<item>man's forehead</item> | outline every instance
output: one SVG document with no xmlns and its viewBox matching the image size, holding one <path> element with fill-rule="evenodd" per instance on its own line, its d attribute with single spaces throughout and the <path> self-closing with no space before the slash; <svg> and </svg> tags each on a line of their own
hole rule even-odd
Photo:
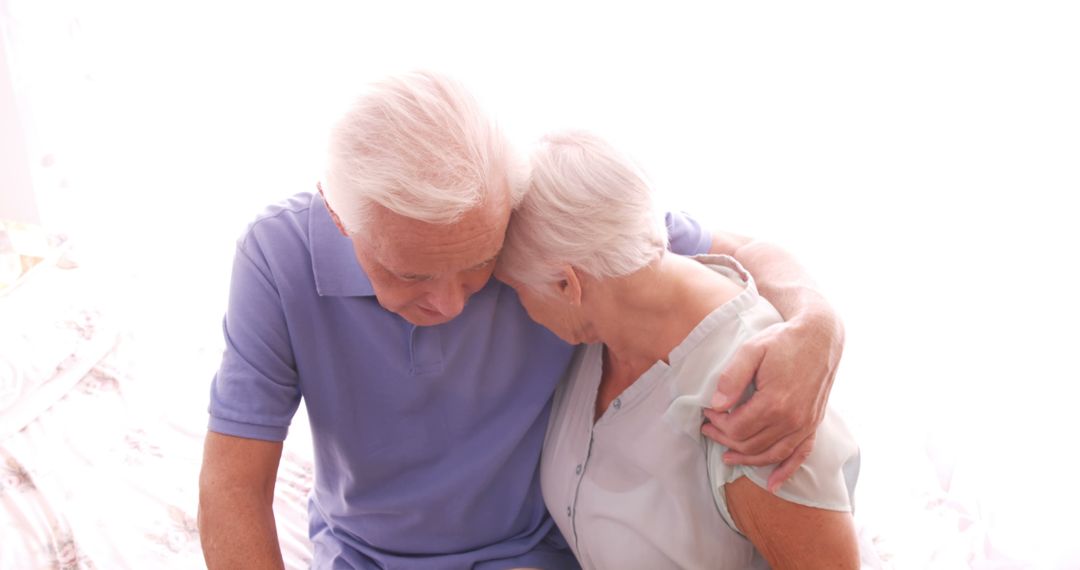
<svg viewBox="0 0 1080 570">
<path fill-rule="evenodd" d="M 376 251 L 375 258 L 384 268 L 398 275 L 435 276 L 474 268 L 496 260 L 498 253 L 498 249 L 488 249 L 463 252 L 456 255 L 446 255 L 436 250 L 427 248 L 420 248 L 412 250 L 398 246 L 393 246 Z"/>
<path fill-rule="evenodd" d="M 504 229 L 491 225 L 471 225 L 467 227 L 457 226 L 445 226 L 420 228 L 394 227 L 374 227 L 365 240 L 376 260 L 387 269 L 399 274 L 432 275 L 469 269 L 494 259 L 501 249 Z"/>
</svg>

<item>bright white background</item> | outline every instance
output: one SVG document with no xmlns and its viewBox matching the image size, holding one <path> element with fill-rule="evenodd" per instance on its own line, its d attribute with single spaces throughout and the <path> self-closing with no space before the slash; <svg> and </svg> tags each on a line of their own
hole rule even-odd
<svg viewBox="0 0 1080 570">
<path fill-rule="evenodd" d="M 911 561 L 917 560 L 941 532 L 964 534 L 1007 556 L 1047 568 L 1077 553 L 1077 434 L 1080 261 L 1076 198 L 1080 183 L 1080 17 L 1071 2 L 767 3 L 510 3 L 157 2 L 6 0 L 15 25 L 9 38 L 28 115 L 32 117 L 31 161 L 44 223 L 73 233 L 89 249 L 135 274 L 135 287 L 118 279 L 132 313 L 155 332 L 162 358 L 182 358 L 186 348 L 218 340 L 234 238 L 264 203 L 312 188 L 320 173 L 326 127 L 357 86 L 390 72 L 425 66 L 452 73 L 469 84 L 520 141 L 558 127 L 585 127 L 611 137 L 640 161 L 668 202 L 712 226 L 777 243 L 795 254 L 818 280 L 846 322 L 849 341 L 833 397 L 860 433 L 865 458 L 860 510 Z M 945 481 L 978 529 L 926 517 L 926 487 Z M 56 159 L 48 169 L 39 163 L 46 152 Z"/>
</svg>

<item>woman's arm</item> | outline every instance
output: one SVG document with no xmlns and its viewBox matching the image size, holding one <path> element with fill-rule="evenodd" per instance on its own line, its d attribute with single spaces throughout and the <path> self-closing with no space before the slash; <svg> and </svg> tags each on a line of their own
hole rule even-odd
<svg viewBox="0 0 1080 570">
<path fill-rule="evenodd" d="M 851 513 L 814 508 L 786 501 L 760 487 L 747 477 L 741 477 L 724 486 L 728 510 L 739 530 L 746 535 L 774 569 L 858 569 L 860 564 L 857 540 Z"/>
<path fill-rule="evenodd" d="M 769 479 L 769 488 L 774 491 L 796 471 L 812 450 L 814 432 L 823 417 L 829 394 L 843 348 L 844 332 L 842 324 L 813 281 L 793 257 L 778 247 L 726 232 L 714 232 L 711 252 L 734 256 L 754 277 L 761 293 L 786 320 L 763 331 L 744 344 L 721 376 L 713 403 L 714 411 L 707 410 L 708 423 L 701 428 L 705 435 L 731 449 L 725 456 L 725 463 L 756 465 L 780 464 Z M 756 380 L 757 390 L 749 401 L 728 413 L 750 382 Z"/>
</svg>

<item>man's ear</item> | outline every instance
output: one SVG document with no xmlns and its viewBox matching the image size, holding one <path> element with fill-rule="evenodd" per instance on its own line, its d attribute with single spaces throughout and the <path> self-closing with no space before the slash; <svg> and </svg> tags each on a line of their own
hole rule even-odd
<svg viewBox="0 0 1080 570">
<path fill-rule="evenodd" d="M 576 269 L 568 265 L 562 268 L 563 277 L 558 283 L 559 294 L 570 304 L 574 306 L 580 306 L 582 297 L 582 285 Z"/>
<path fill-rule="evenodd" d="M 350 237 L 339 217 L 330 206 L 326 199 L 320 181 L 317 185 L 318 190 L 334 223 L 344 237 Z"/>
</svg>

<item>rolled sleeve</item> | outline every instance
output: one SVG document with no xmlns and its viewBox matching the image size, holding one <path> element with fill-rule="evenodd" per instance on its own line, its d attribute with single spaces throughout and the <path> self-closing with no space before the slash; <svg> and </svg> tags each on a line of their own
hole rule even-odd
<svg viewBox="0 0 1080 570">
<path fill-rule="evenodd" d="M 854 502 L 854 491 L 860 468 L 860 451 L 852 434 L 838 414 L 830 409 L 817 431 L 814 447 L 809 457 L 776 493 L 778 497 L 792 503 L 825 510 L 852 512 Z M 715 503 L 722 517 L 733 530 L 742 533 L 737 527 L 727 505 L 724 487 L 739 478 L 745 476 L 761 488 L 767 490 L 767 480 L 777 465 L 755 467 L 743 465 L 729 465 L 723 462 L 722 456 L 728 449 L 715 441 L 707 440 L 706 457 L 708 474 Z"/>
<path fill-rule="evenodd" d="M 212 382 L 209 412 L 209 430 L 228 435 L 274 441 L 284 440 L 292 417 L 299 405 L 300 395 L 297 373 L 286 321 L 279 295 L 266 260 L 254 238 L 238 245 L 234 261 L 228 308 L 223 323 L 225 349 L 221 365 Z"/>
<path fill-rule="evenodd" d="M 669 248 L 674 253 L 687 256 L 708 253 L 712 245 L 712 238 L 711 233 L 702 227 L 699 223 L 684 212 L 669 212 L 664 216 L 668 232 Z"/>
</svg>

